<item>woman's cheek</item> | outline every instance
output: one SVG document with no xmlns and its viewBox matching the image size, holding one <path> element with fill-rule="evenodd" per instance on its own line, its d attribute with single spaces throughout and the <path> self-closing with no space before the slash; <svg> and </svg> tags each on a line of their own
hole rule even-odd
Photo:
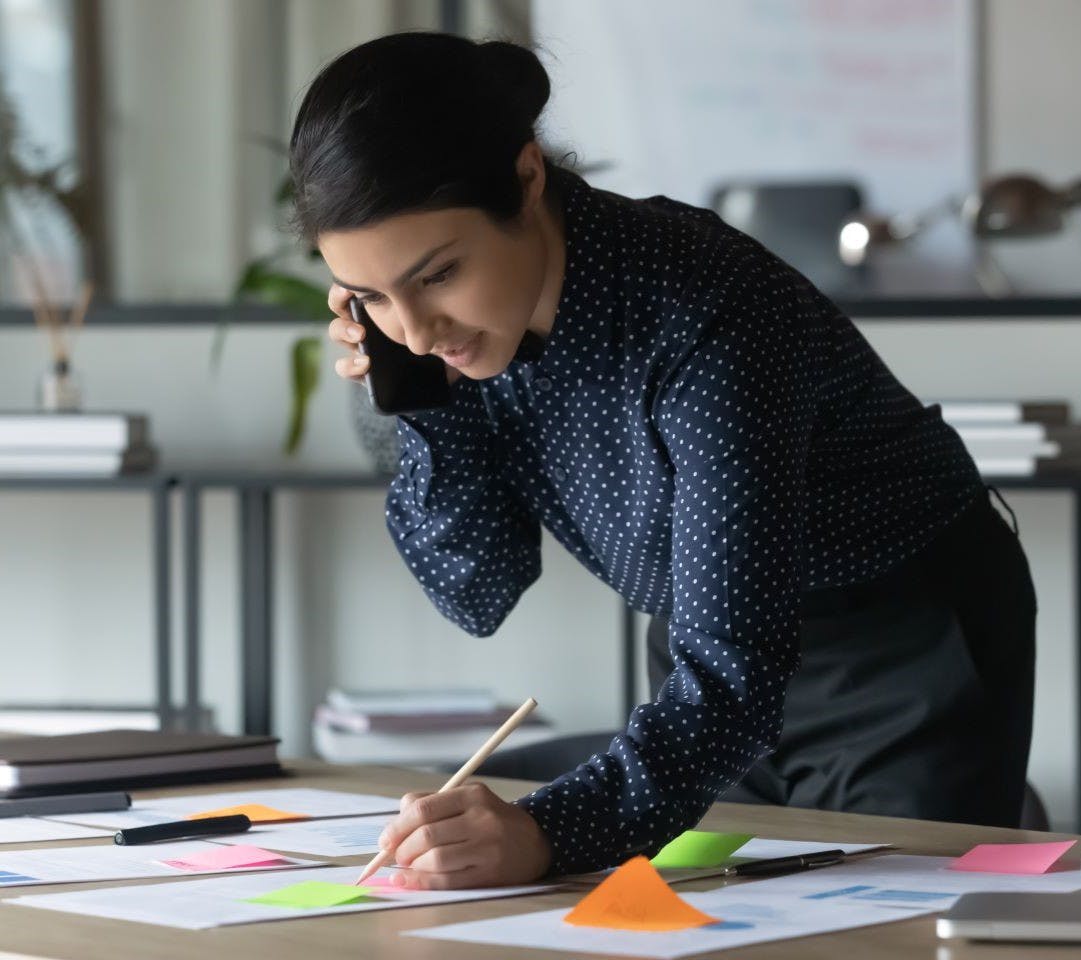
<svg viewBox="0 0 1081 960">
<path fill-rule="evenodd" d="M 521 311 L 520 294 L 516 295 L 513 284 L 501 279 L 491 278 L 490 282 L 472 284 L 465 294 L 457 314 L 459 321 L 465 326 L 484 330 L 494 336 L 512 336 L 514 332 L 511 328 L 516 325 L 518 315 Z"/>
</svg>

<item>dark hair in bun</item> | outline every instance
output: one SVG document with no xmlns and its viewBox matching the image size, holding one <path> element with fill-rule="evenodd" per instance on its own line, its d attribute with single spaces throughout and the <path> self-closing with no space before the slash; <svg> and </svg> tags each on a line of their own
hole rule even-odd
<svg viewBox="0 0 1081 960">
<path fill-rule="evenodd" d="M 290 141 L 290 164 L 295 190 L 295 226 L 311 242 L 324 232 L 361 227 L 401 212 L 454 207 L 478 207 L 500 222 L 514 218 L 521 210 L 522 190 L 514 165 L 521 148 L 535 137 L 535 124 L 551 92 L 547 73 L 535 54 L 523 47 L 502 41 L 479 42 L 440 33 L 399 33 L 361 44 L 336 58 L 312 82 L 299 109 Z"/>
</svg>

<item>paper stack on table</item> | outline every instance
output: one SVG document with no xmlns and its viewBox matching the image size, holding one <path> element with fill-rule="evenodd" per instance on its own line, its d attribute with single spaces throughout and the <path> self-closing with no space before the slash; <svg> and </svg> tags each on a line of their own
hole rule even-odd
<svg viewBox="0 0 1081 960">
<path fill-rule="evenodd" d="M 26 906 L 189 929 L 205 929 L 219 926 L 331 914 L 364 912 L 518 896 L 550 890 L 553 886 L 543 884 L 526 886 L 439 892 L 408 890 L 387 886 L 382 878 L 391 876 L 393 870 L 380 870 L 368 888 L 351 887 L 358 875 L 357 866 L 292 871 L 286 876 L 266 873 L 150 885 L 25 896 L 2 901 L 1 905 Z M 323 886 L 317 894 L 311 886 L 299 891 L 287 888 L 312 882 L 349 888 L 335 891 Z M 345 899 L 350 893 L 360 899 Z"/>
<path fill-rule="evenodd" d="M 964 893 L 986 891 L 1072 892 L 1081 889 L 1081 870 L 1072 869 L 1035 875 L 969 872 L 952 868 L 956 861 L 946 858 L 887 855 L 777 878 L 730 885 L 710 892 L 680 895 L 686 904 L 716 921 L 678 930 L 582 926 L 567 922 L 568 910 L 558 909 L 410 931 L 405 935 L 505 946 L 623 955 L 664 960 L 745 945 L 879 924 L 947 909 Z"/>
<path fill-rule="evenodd" d="M 378 837 L 392 817 L 385 815 L 365 816 L 302 822 L 277 826 L 256 826 L 241 834 L 227 835 L 214 838 L 214 842 L 224 844 L 255 843 L 268 849 L 288 851 L 301 854 L 330 857 L 359 855 L 379 852 Z"/>
<path fill-rule="evenodd" d="M 7 844 L 106 837 L 111 836 L 110 832 L 97 828 L 25 816 L 0 818 L 0 844 Z"/>
<path fill-rule="evenodd" d="M 496 945 L 668 959 L 733 947 L 879 924 L 947 909 L 963 894 L 983 891 L 1070 892 L 1081 890 L 1081 868 L 1066 856 L 1074 841 L 1027 844 L 983 844 L 957 859 L 898 855 L 854 857 L 840 864 L 752 882 L 731 882 L 714 890 L 681 895 L 668 884 L 674 879 L 709 877 L 725 865 L 839 849 L 851 855 L 876 849 L 875 845 L 767 839 L 705 831 L 688 831 L 663 849 L 652 862 L 638 856 L 619 868 L 585 877 L 591 887 L 575 906 L 409 931 L 406 935 Z M 396 870 L 384 867 L 363 886 L 354 886 L 360 867 L 319 864 L 285 854 L 348 855 L 377 851 L 378 837 L 390 818 L 396 802 L 387 798 L 330 791 L 288 789 L 219 793 L 138 802 L 131 811 L 84 815 L 88 821 L 120 823 L 134 815 L 136 824 L 244 811 L 258 824 L 248 831 L 215 839 L 131 846 L 103 845 L 0 852 L 0 887 L 214 873 L 223 875 L 207 879 L 15 897 L 0 904 L 53 910 L 190 929 L 313 916 L 364 912 L 537 894 L 559 888 L 550 884 L 438 892 L 404 889 L 389 883 Z M 84 829 L 57 822 L 37 821 L 43 828 Z"/>
<path fill-rule="evenodd" d="M 285 857 L 279 853 L 248 847 L 247 859 L 228 856 L 236 848 L 200 841 L 185 841 L 174 843 L 159 843 L 134 846 L 92 845 L 0 852 L 0 887 L 62 883 L 103 881 L 152 877 L 174 877 L 181 873 L 214 873 L 226 870 L 276 870 L 318 866 L 318 862 Z"/>
</svg>

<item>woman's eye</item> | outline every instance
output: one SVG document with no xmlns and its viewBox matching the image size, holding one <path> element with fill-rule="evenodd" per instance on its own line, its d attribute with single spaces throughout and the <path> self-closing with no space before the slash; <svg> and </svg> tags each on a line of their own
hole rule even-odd
<svg viewBox="0 0 1081 960">
<path fill-rule="evenodd" d="M 362 304 L 366 306 L 380 304 L 384 298 L 382 294 L 369 294 L 357 298 L 360 302 Z"/>
<path fill-rule="evenodd" d="M 457 265 L 456 263 L 452 262 L 436 273 L 424 278 L 424 285 L 444 283 L 452 275 Z"/>
</svg>

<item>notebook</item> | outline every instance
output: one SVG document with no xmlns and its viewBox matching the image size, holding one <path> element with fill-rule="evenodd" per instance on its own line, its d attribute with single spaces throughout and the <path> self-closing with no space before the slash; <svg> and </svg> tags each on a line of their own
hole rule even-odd
<svg viewBox="0 0 1081 960">
<path fill-rule="evenodd" d="M 0 738 L 0 796 L 96 787 L 124 787 L 153 786 L 226 779 L 273 776 L 283 774 L 277 759 L 278 738 L 268 737 L 117 729 L 83 734 Z"/>
<path fill-rule="evenodd" d="M 1057 893 L 987 892 L 965 894 L 937 920 L 936 930 L 940 938 L 961 938 L 984 940 L 1081 942 L 1081 893 Z"/>
</svg>

